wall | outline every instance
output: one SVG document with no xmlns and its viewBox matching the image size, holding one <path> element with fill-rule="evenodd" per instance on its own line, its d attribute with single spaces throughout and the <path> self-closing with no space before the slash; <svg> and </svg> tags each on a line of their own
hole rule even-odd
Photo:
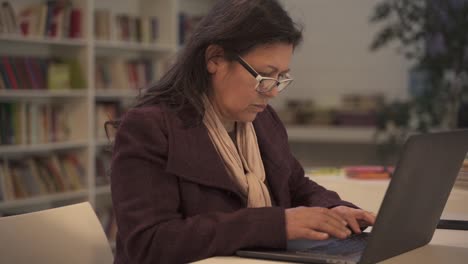
<svg viewBox="0 0 468 264">
<path fill-rule="evenodd" d="M 295 85 L 286 91 L 274 104 L 282 103 L 286 98 L 312 98 L 318 103 L 326 106 L 339 104 L 340 94 L 347 93 L 367 93 L 381 92 L 390 98 L 406 98 L 407 73 L 410 63 L 395 51 L 395 47 L 389 47 L 374 53 L 370 52 L 368 48 L 379 25 L 370 25 L 368 21 L 376 2 L 375 0 L 356 0 L 352 1 L 334 0 L 283 0 L 284 5 L 296 22 L 300 21 L 304 26 L 304 43 L 296 52 L 291 66 L 292 72 L 296 80 Z"/>
</svg>

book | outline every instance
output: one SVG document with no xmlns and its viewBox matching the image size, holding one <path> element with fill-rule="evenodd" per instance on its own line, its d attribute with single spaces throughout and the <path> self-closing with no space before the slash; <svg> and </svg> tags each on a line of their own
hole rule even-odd
<svg viewBox="0 0 468 264">
<path fill-rule="evenodd" d="M 81 160 L 71 151 L 66 153 L 52 153 L 48 156 L 36 157 L 28 157 L 25 159 L 13 158 L 6 161 L 8 162 L 0 161 L 0 190 L 3 200 L 11 200 L 35 197 L 42 195 L 79 190 L 84 187 L 85 170 Z"/>
<path fill-rule="evenodd" d="M 350 178 L 357 179 L 388 179 L 390 178 L 394 171 L 394 167 L 390 166 L 389 167 L 379 166 L 348 166 L 343 168 L 345 175 Z"/>
<path fill-rule="evenodd" d="M 69 89 L 71 88 L 71 78 L 70 74 L 71 70 L 70 69 L 69 64 L 60 62 L 53 62 L 49 64 L 48 73 L 48 89 L 52 90 Z"/>
<path fill-rule="evenodd" d="M 70 87 L 73 89 L 82 89 L 86 88 L 86 81 L 80 64 L 78 60 L 76 59 L 66 59 L 65 61 L 68 65 L 70 80 Z"/>
<path fill-rule="evenodd" d="M 95 18 L 94 25 L 94 32 L 96 39 L 101 40 L 110 40 L 111 38 L 111 27 L 110 29 L 111 21 L 111 17 L 110 10 L 104 9 L 97 9 L 99 10 L 95 10 L 94 14 Z"/>
<path fill-rule="evenodd" d="M 78 8 L 72 8 L 70 15 L 70 24 L 69 37 L 72 38 L 81 38 L 82 36 L 82 10 Z"/>
<path fill-rule="evenodd" d="M 1 3 L 0 12 L 0 19 L 2 22 L 2 29 L 3 33 L 13 34 L 17 34 L 18 32 L 18 26 L 14 9 L 13 8 L 9 1 L 5 1 Z"/>
</svg>

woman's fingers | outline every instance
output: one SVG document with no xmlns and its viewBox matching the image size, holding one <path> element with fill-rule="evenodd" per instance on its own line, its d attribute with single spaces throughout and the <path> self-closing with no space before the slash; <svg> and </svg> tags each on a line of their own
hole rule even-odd
<svg viewBox="0 0 468 264">
<path fill-rule="evenodd" d="M 305 229 L 303 230 L 304 234 L 304 238 L 314 240 L 325 240 L 329 238 L 330 237 L 329 234 L 322 232 L 317 231 L 310 229 Z"/>
<path fill-rule="evenodd" d="M 346 220 L 348 225 L 354 233 L 358 234 L 362 233 L 361 232 L 360 226 L 357 219 L 351 214 L 346 216 Z"/>
<path fill-rule="evenodd" d="M 374 214 L 371 212 L 365 211 L 364 214 L 363 220 L 364 220 L 370 225 L 374 225 L 375 223 L 376 218 L 375 214 Z"/>
<path fill-rule="evenodd" d="M 346 222 L 339 216 L 329 211 L 331 209 L 315 207 L 311 208 L 303 207 L 298 208 L 294 208 L 286 209 L 286 226 L 288 239 L 306 238 L 311 239 L 326 239 L 331 236 L 344 239 L 352 233 L 349 230 L 346 226 Z M 324 233 L 328 235 L 325 238 L 323 235 Z"/>
<path fill-rule="evenodd" d="M 326 208 L 308 208 L 318 212 L 319 216 L 314 217 L 318 220 L 310 221 L 312 228 L 329 234 L 332 236 L 339 238 L 345 238 L 350 235 L 350 231 L 346 227 L 346 222 L 339 216 Z M 312 215 L 311 220 L 313 219 Z"/>
</svg>

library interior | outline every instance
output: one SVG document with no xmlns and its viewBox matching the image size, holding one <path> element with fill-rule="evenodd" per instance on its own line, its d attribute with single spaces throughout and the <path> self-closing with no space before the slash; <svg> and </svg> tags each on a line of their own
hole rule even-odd
<svg viewBox="0 0 468 264">
<path fill-rule="evenodd" d="M 111 169 L 114 141 L 118 128 L 106 122 L 118 120 L 134 107 L 135 102 L 170 69 L 199 24 L 218 0 L 0 0 L 0 246 L 20 253 L 0 257 L 0 263 L 30 263 L 34 255 L 45 259 L 35 263 L 112 263 L 116 249 L 127 250 L 117 244 L 118 226 L 114 211 L 111 187 Z M 322 0 L 278 0 L 292 18 L 302 27 L 303 41 L 294 51 L 290 65 L 294 82 L 269 103 L 285 127 L 290 151 L 304 170 L 305 177 L 339 194 L 342 198 L 376 214 L 394 174 L 405 142 L 411 135 L 468 129 L 468 15 L 468 0 L 437 1 L 362 0 L 358 1 Z M 437 229 L 429 245 L 387 260 L 383 263 L 464 263 L 468 257 L 468 154 L 466 152 L 441 218 L 457 221 L 463 230 Z M 199 263 L 266 263 L 270 262 L 230 256 L 209 256 Z M 432 11 L 440 16 L 418 16 L 420 10 Z"/>
</svg>

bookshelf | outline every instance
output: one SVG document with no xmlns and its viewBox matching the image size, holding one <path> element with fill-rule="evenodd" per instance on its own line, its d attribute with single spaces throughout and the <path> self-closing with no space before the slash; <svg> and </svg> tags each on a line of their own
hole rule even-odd
<svg viewBox="0 0 468 264">
<path fill-rule="evenodd" d="M 15 139 L 7 143 L 4 135 L 0 144 L 0 216 L 34 211 L 81 201 L 89 201 L 97 212 L 105 212 L 111 207 L 110 186 L 102 173 L 103 163 L 108 162 L 109 141 L 98 131 L 104 127 L 97 122 L 110 117 L 103 106 L 115 105 L 120 115 L 139 93 L 136 89 L 159 78 L 179 48 L 179 12 L 193 11 L 194 2 L 199 2 L 203 7 L 196 10 L 197 15 L 203 14 L 214 1 L 210 0 L 193 1 L 181 0 L 80 0 L 60 1 L 66 6 L 54 6 L 54 2 L 42 0 L 9 0 L 15 15 L 17 28 L 2 24 L 0 28 L 0 65 L 8 65 L 15 72 L 4 78 L 13 78 L 18 82 L 14 88 L 11 84 L 0 86 L 0 122 L 2 127 L 15 127 L 8 135 Z M 25 167 L 28 173 L 14 176 L 14 185 L 32 175 L 33 168 L 42 166 L 38 160 L 54 156 L 60 157 L 70 155 L 77 159 L 82 169 L 82 188 L 74 190 L 68 189 L 5 199 L 6 171 L 11 179 L 12 166 Z M 52 105 L 63 107 L 66 118 L 67 136 L 58 140 L 52 136 L 56 130 L 41 132 L 47 134 L 40 140 L 30 140 L 35 131 L 28 126 L 36 117 L 31 105 L 40 109 Z M 103 87 L 97 78 L 102 77 L 102 69 L 113 79 L 118 72 L 114 68 L 125 69 L 126 79 L 109 83 Z M 111 230 L 108 211 L 102 219 L 105 230 Z M 80 75 L 82 82 L 72 83 L 72 74 Z M 48 115 L 37 124 L 38 130 L 44 130 L 42 120 L 50 120 Z M 38 164 L 27 167 L 23 162 L 32 160 Z M 30 66 L 30 62 L 40 65 L 37 72 Z M 2 119 L 2 113 L 7 113 L 12 118 Z M 77 64 L 79 74 L 73 72 Z M 36 77 L 45 79 L 41 84 Z M 61 169 L 64 176 L 69 171 Z M 141 82 L 135 82 L 133 78 L 138 78 Z M 98 14 L 104 14 L 104 21 L 102 16 L 98 18 Z M 2 5 L 2 15 L 6 11 Z M 102 66 L 101 61 L 109 64 Z M 16 111 L 23 113 L 15 116 Z M 69 85 L 60 86 L 61 82 Z"/>
</svg>

